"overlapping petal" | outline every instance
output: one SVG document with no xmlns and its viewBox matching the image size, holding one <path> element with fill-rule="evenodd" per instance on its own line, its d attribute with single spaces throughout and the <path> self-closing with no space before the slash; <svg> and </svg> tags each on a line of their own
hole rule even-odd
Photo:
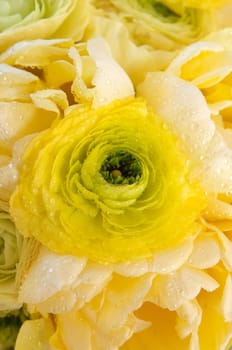
<svg viewBox="0 0 232 350">
<path fill-rule="evenodd" d="M 31 134 L 40 132 L 47 128 L 57 119 L 62 118 L 67 107 L 75 101 L 79 103 L 87 103 L 96 106 L 109 102 L 115 98 L 120 98 L 133 95 L 134 91 L 133 85 L 127 75 L 112 57 L 104 40 L 99 38 L 82 45 L 74 46 L 73 42 L 69 39 L 42 40 L 26 41 L 18 43 L 0 55 L 0 89 L 1 93 L 0 104 L 1 117 L 0 144 L 1 157 L 0 162 L 0 207 L 8 210 L 8 202 L 17 181 L 22 152 Z M 100 49 L 101 57 L 96 56 Z"/>
<path fill-rule="evenodd" d="M 70 349 L 74 347 L 76 338 L 70 337 L 70 330 L 81 330 L 81 349 L 115 349 L 139 349 L 144 343 L 148 349 L 152 349 L 154 344 L 161 349 L 173 342 L 174 349 L 200 349 L 208 344 L 216 350 L 220 342 L 222 350 L 231 340 L 230 313 L 230 301 L 231 277 L 225 267 L 229 269 L 231 244 L 216 226 L 202 222 L 202 231 L 187 244 L 183 243 L 179 248 L 164 250 L 160 253 L 155 253 L 154 258 L 120 264 L 108 264 L 94 263 L 89 260 L 85 260 L 84 265 L 81 259 L 68 256 L 61 256 L 43 248 L 38 258 L 33 261 L 22 280 L 20 291 L 20 300 L 28 304 L 31 312 L 51 313 L 56 314 L 53 323 L 54 328 L 46 342 L 56 349 L 64 347 Z M 218 331 L 209 337 L 208 335 L 209 313 L 215 321 L 214 327 L 218 327 Z M 36 323 L 45 321 L 30 321 L 31 332 L 36 333 Z M 25 324 L 22 328 L 19 338 L 28 336 Z M 73 271 L 69 276 L 64 272 L 66 268 Z M 33 290 L 33 285 L 38 285 L 38 289 L 35 294 Z M 165 337 L 168 328 L 170 338 Z M 64 260 L 66 265 L 59 270 Z M 38 280 L 41 275 L 42 281 L 40 286 Z M 175 263 L 179 258 L 179 266 Z M 45 281 L 46 288 L 42 287 Z M 157 265 L 158 261 L 163 263 Z"/>
<path fill-rule="evenodd" d="M 149 111 L 143 101 L 130 99 L 94 110 L 72 109 L 70 114 L 52 128 L 36 137 L 27 148 L 23 160 L 23 164 L 17 189 L 11 200 L 11 211 L 18 227 L 25 236 L 33 236 L 56 252 L 90 257 L 95 260 L 116 261 L 152 256 L 154 251 L 175 245 L 186 237 L 195 234 L 199 227 L 195 221 L 204 203 L 204 197 L 197 184 L 191 184 L 188 179 L 188 165 L 184 156 L 179 150 L 175 140 L 159 119 Z"/>
<path fill-rule="evenodd" d="M 112 26 L 116 18 L 126 25 L 134 42 L 140 45 L 148 44 L 156 49 L 173 50 L 177 49 L 197 40 L 201 37 L 213 30 L 217 29 L 219 25 L 223 25 L 222 21 L 218 21 L 217 17 L 222 7 L 228 3 L 227 1 L 208 1 L 204 2 L 196 1 L 144 1 L 142 2 L 138 0 L 134 1 L 129 1 L 112 0 L 110 1 L 93 1 L 93 9 L 94 15 L 112 19 Z"/>
<path fill-rule="evenodd" d="M 81 39 L 89 19 L 89 2 L 86 0 L 63 1 L 65 0 L 59 0 L 55 2 L 51 1 L 34 1 L 30 0 L 26 1 L 19 1 L 15 3 L 10 0 L 1 2 L 0 29 L 0 51 L 2 51 L 16 42 L 27 39 L 47 38 L 54 37 L 72 37 L 77 40 Z"/>
<path fill-rule="evenodd" d="M 211 29 L 212 18 L 215 25 L 223 25 L 221 8 L 227 1 L 190 1 L 136 2 L 114 0 L 92 1 L 92 20 L 85 34 L 85 39 L 103 33 L 112 46 L 113 56 L 103 38 L 95 38 L 78 44 L 69 39 L 22 41 L 0 55 L 0 120 L 2 127 L 0 131 L 0 208 L 8 209 L 10 196 L 11 211 L 17 227 L 25 236 L 17 270 L 12 279 L 19 291 L 16 305 L 26 304 L 33 320 L 24 322 L 16 343 L 16 350 L 32 349 L 67 350 L 128 350 L 133 349 L 226 350 L 232 342 L 231 273 L 232 269 L 231 148 L 231 34 L 229 30 L 209 35 L 205 40 L 191 45 L 177 54 L 174 50 L 198 38 Z M 73 35 L 79 41 L 90 18 L 85 14 L 90 2 L 71 2 L 57 2 L 56 6 L 65 5 L 59 13 L 59 23 L 55 13 L 49 13 L 54 19 L 43 33 L 45 19 L 36 18 L 35 26 L 28 22 L 29 1 L 25 10 L 22 29 L 20 23 L 2 32 L 1 37 L 14 29 L 16 41 L 27 27 L 41 29 L 40 37 Z M 120 62 L 136 84 L 143 80 L 146 72 L 164 69 L 169 65 L 165 72 L 151 72 L 135 91 L 146 99 L 134 98 L 134 87 L 129 77 L 112 56 Z M 72 26 L 75 18 L 81 19 L 77 26 Z"/>
</svg>

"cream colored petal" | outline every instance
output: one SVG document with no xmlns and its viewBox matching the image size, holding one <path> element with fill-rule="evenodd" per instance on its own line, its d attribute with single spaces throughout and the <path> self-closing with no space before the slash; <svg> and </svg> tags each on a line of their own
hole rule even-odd
<svg viewBox="0 0 232 350">
<path fill-rule="evenodd" d="M 8 157 L 3 158 L 5 159 L 0 166 L 0 207 L 4 210 L 9 211 L 9 201 L 12 194 L 15 189 L 18 179 L 18 169 L 21 165 L 21 157 L 23 153 L 25 148 L 31 140 L 35 135 L 31 134 L 20 139 L 14 144 L 13 150 L 13 154 L 12 158 Z"/>
<path fill-rule="evenodd" d="M 217 264 L 220 259 L 220 248 L 218 243 L 217 240 L 212 237 L 208 236 L 200 235 L 195 239 L 194 244 L 194 246 L 193 251 L 191 255 L 188 260 L 188 263 L 192 266 L 196 268 L 202 269 L 206 269 L 211 267 Z"/>
<path fill-rule="evenodd" d="M 178 76 L 181 76 L 181 70 L 183 65 L 190 61 L 194 58 L 201 54 L 203 52 L 219 52 L 224 50 L 223 46 L 218 43 L 207 41 L 201 41 L 192 44 L 188 46 L 184 49 L 174 58 L 170 64 L 167 69 L 167 71 L 172 73 Z"/>
<path fill-rule="evenodd" d="M 73 40 L 67 39 L 52 39 L 48 40 L 38 39 L 28 41 L 21 41 L 15 44 L 5 51 L 0 55 L 0 62 L 7 63 L 13 65 L 18 65 L 24 67 L 43 67 L 50 63 L 52 59 L 59 59 L 63 58 L 67 56 L 67 49 L 71 44 Z"/>
<path fill-rule="evenodd" d="M 232 70 L 232 66 L 225 66 L 220 68 L 219 68 L 207 73 L 193 79 L 192 82 L 195 85 L 199 88 L 202 89 L 206 89 L 211 87 L 222 81 L 224 79 L 230 74 Z"/>
<path fill-rule="evenodd" d="M 111 266 L 104 265 L 91 263 L 88 263 L 77 278 L 73 283 L 72 288 L 75 298 L 75 309 L 81 308 L 85 304 L 89 302 L 97 295 L 103 291 L 107 286 L 109 282 L 112 278 L 112 270 Z"/>
<path fill-rule="evenodd" d="M 152 288 L 149 292 L 147 300 L 153 302 L 159 306 L 163 308 L 167 308 L 170 310 L 175 310 L 181 307 L 185 301 L 194 299 L 199 293 L 202 288 L 208 291 L 212 291 L 218 287 L 218 283 L 211 277 L 206 273 L 189 267 L 183 267 L 175 273 L 156 277 L 154 280 Z"/>
<path fill-rule="evenodd" d="M 96 334 L 95 339 L 93 339 L 93 349 L 109 349 L 113 350 L 121 348 L 121 347 L 126 341 L 132 337 L 134 333 L 140 332 L 149 327 L 149 323 L 142 320 L 137 319 L 133 314 L 129 315 L 128 314 L 128 318 L 125 323 L 122 327 L 113 329 L 109 332 L 107 333 L 106 334 L 104 329 L 100 329 L 99 333 Z"/>
<path fill-rule="evenodd" d="M 199 179 L 207 192 L 220 193 L 231 193 L 232 189 L 232 150 L 228 146 L 220 133 L 216 131 L 215 125 L 210 116 L 210 111 L 204 98 L 200 91 L 193 84 L 166 73 L 159 72 L 148 74 L 146 79 L 138 88 L 139 94 L 145 97 L 156 113 L 162 117 L 170 126 L 178 137 L 183 140 L 186 152 L 190 154 L 190 159 L 194 166 L 194 160 L 199 162 L 195 169 L 193 176 Z"/>
<path fill-rule="evenodd" d="M 113 271 L 112 267 L 107 265 L 97 264 L 89 262 L 74 282 L 73 285 L 77 298 L 83 303 L 88 301 L 104 289 L 105 285 L 111 280 Z"/>
<path fill-rule="evenodd" d="M 74 66 L 70 62 L 63 60 L 56 60 L 58 61 L 53 61 L 48 65 L 44 68 L 44 79 L 45 79 L 48 86 L 52 88 L 58 88 L 65 84 L 74 80 L 75 78 L 75 70 Z"/>
<path fill-rule="evenodd" d="M 39 80 L 37 76 L 31 73 L 24 70 L 19 69 L 3 63 L 1 63 L 0 66 L 0 85 L 5 85 L 3 86 L 15 84 L 16 85 L 24 85 L 29 84 L 33 82 L 37 82 Z"/>
<path fill-rule="evenodd" d="M 69 105 L 67 97 L 64 91 L 56 89 L 45 89 L 47 90 L 42 90 L 35 92 L 30 95 L 32 100 L 36 107 L 55 113 L 58 118 L 61 114 L 61 111 L 64 111 L 68 106 Z"/>
<path fill-rule="evenodd" d="M 98 264 L 90 262 L 88 262 L 88 263 L 82 271 L 75 281 L 73 285 L 74 288 L 78 287 L 81 284 L 94 284 L 92 285 L 98 284 L 105 283 L 105 281 L 110 279 L 113 271 L 113 266 L 106 264 L 107 265 L 102 264 Z"/>
<path fill-rule="evenodd" d="M 49 251 L 46 247 L 41 247 L 41 249 L 37 259 L 33 263 L 24 280 L 19 292 L 19 300 L 26 303 L 33 304 L 41 302 L 45 300 L 57 292 L 71 285 L 85 266 L 86 262 L 86 258 L 78 258 L 66 255 L 62 256 Z"/>
<path fill-rule="evenodd" d="M 201 321 L 202 313 L 201 307 L 199 305 L 196 300 L 192 300 L 194 301 L 187 301 L 183 303 L 181 307 L 177 310 L 177 317 L 178 315 L 177 322 L 176 327 L 175 327 L 180 338 L 184 338 L 192 334 L 197 333 L 197 331 Z"/>
<path fill-rule="evenodd" d="M 224 50 L 229 51 L 231 51 L 232 49 L 232 43 L 231 38 L 232 40 L 232 35 L 231 28 L 229 27 L 222 30 L 216 31 L 210 33 L 206 36 L 205 40 L 209 41 L 214 42 L 224 47 Z"/>
<path fill-rule="evenodd" d="M 137 84 L 143 80 L 147 72 L 150 72 L 158 70 L 162 70 L 167 67 L 171 60 L 175 57 L 176 53 L 175 51 L 170 51 L 154 50 L 146 45 L 136 46 L 131 39 L 130 35 L 126 26 L 122 21 L 101 16 L 95 15 L 92 19 L 87 32 L 85 36 L 88 38 L 103 36 L 111 47 L 112 55 L 128 74 L 134 83 Z"/>
<path fill-rule="evenodd" d="M 87 49 L 90 56 L 96 64 L 96 71 L 92 81 L 93 85 L 95 86 L 94 90 L 94 94 L 93 107 L 97 107 L 111 102 L 116 99 L 119 99 L 131 96 L 134 96 L 134 88 L 132 83 L 129 77 L 126 73 L 121 67 L 113 58 L 109 47 L 106 41 L 99 37 L 99 38 L 89 40 L 87 43 Z"/>
<path fill-rule="evenodd" d="M 6 151 L 11 151 L 14 144 L 18 139 L 28 134 L 43 130 L 50 125 L 54 118 L 54 114 L 48 111 L 42 111 L 31 103 L 23 103 L 14 101 L 16 102 L 0 102 L 0 123 L 1 127 L 0 132 L 0 148 Z"/>
<path fill-rule="evenodd" d="M 145 296 L 148 292 L 152 284 L 153 276 L 152 274 L 147 274 L 142 277 L 136 278 L 128 278 L 120 276 L 115 276 L 113 280 L 110 282 L 106 291 L 103 298 L 101 308 L 97 314 L 97 323 L 100 328 L 104 329 L 106 333 L 123 326 L 127 319 L 129 314 L 140 307 L 144 301 Z"/>
<path fill-rule="evenodd" d="M 50 297 L 45 300 L 44 302 L 32 305 L 33 309 L 42 313 L 52 313 L 57 314 L 69 311 L 75 306 L 75 310 L 79 309 L 91 300 L 98 294 L 104 290 L 112 276 L 112 270 L 110 266 L 103 265 L 99 264 L 87 263 L 87 264 L 77 277 L 70 286 L 70 284 L 65 285 L 62 289 L 55 293 Z"/>
<path fill-rule="evenodd" d="M 223 220 L 227 219 L 231 220 L 232 218 L 232 205 L 224 201 L 220 200 L 216 198 L 213 195 L 208 197 L 209 200 L 208 201 L 207 207 L 205 212 L 204 215 L 208 220 Z"/>
<path fill-rule="evenodd" d="M 212 138 L 215 132 L 215 126 L 210 117 L 210 111 L 204 98 L 200 91 L 192 84 L 188 82 L 176 77 L 169 73 L 161 72 L 157 72 L 155 73 L 149 73 L 143 83 L 138 86 L 138 94 L 144 97 L 152 107 L 155 113 L 161 116 L 166 123 L 170 126 L 177 136 L 183 140 L 187 150 L 193 158 L 200 158 L 205 153 Z"/>
<path fill-rule="evenodd" d="M 58 327 L 56 334 L 52 337 L 51 342 L 54 345 L 59 346 L 61 342 L 65 345 L 65 349 L 72 350 L 77 350 L 77 343 L 80 350 L 97 350 L 101 349 L 114 350 L 119 349 L 120 345 L 124 343 L 134 333 L 142 330 L 148 326 L 147 322 L 138 320 L 134 315 L 130 315 L 123 326 L 115 328 L 108 332 L 103 328 L 99 327 L 96 323 L 92 321 L 88 314 L 88 310 L 84 309 L 83 311 L 74 311 L 56 316 L 56 320 Z"/>
<path fill-rule="evenodd" d="M 94 350 L 91 345 L 92 329 L 88 322 L 85 318 L 81 312 L 70 312 L 68 313 L 61 314 L 56 317 L 57 329 L 55 335 L 51 339 L 51 344 L 58 350 L 61 341 L 64 347 L 64 350 L 77 350 L 77 344 L 80 349 L 85 350 Z"/>
<path fill-rule="evenodd" d="M 158 274 L 167 274 L 175 271 L 183 265 L 189 257 L 193 249 L 193 237 L 191 237 L 183 242 L 183 243 L 172 249 L 166 250 L 155 254 L 154 257 L 150 263 L 150 267 L 149 271 L 155 272 Z"/>
<path fill-rule="evenodd" d="M 150 261 L 148 260 L 139 260 L 141 261 L 129 262 L 120 263 L 116 265 L 115 266 L 115 272 L 122 276 L 133 277 L 143 276 L 145 273 L 150 272 Z"/>
<path fill-rule="evenodd" d="M 11 160 L 7 165 L 0 167 L 0 199 L 3 201 L 8 202 L 10 198 L 11 195 L 15 189 L 17 183 L 18 177 L 18 172 L 14 164 L 13 164 Z"/>
<path fill-rule="evenodd" d="M 82 77 L 82 74 L 83 70 L 81 57 L 78 51 L 75 47 L 71 47 L 69 51 L 69 56 L 73 61 L 75 68 L 76 73 L 75 74 L 75 79 L 74 79 L 71 87 L 71 91 L 73 95 L 75 102 L 80 103 L 92 103 L 93 98 L 93 94 L 92 89 L 89 89 L 86 84 Z"/>
<path fill-rule="evenodd" d="M 42 314 L 52 313 L 53 314 L 58 314 L 70 311 L 75 305 L 76 301 L 76 297 L 75 293 L 70 286 L 65 289 L 64 288 L 60 291 L 56 292 L 42 302 L 41 302 L 34 304 L 28 304 L 28 305 L 30 312 L 39 312 Z"/>
</svg>

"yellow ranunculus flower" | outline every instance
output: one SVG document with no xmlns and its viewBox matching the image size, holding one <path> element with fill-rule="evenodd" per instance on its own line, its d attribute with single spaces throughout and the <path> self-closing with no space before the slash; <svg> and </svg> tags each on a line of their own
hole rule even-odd
<svg viewBox="0 0 232 350">
<path fill-rule="evenodd" d="M 40 38 L 41 39 L 55 37 L 71 37 L 77 40 L 81 39 L 89 19 L 89 0 L 59 0 L 55 1 L 47 0 L 37 1 L 39 0 L 32 1 L 32 0 L 13 2 L 10 0 L 6 0 L 0 2 L 0 50 L 1 52 L 13 44 L 22 40 L 28 39 L 28 40 Z"/>
<path fill-rule="evenodd" d="M 160 119 L 147 108 L 144 101 L 130 99 L 118 103 L 114 103 L 95 110 L 75 108 L 61 121 L 35 138 L 27 148 L 23 157 L 23 163 L 17 188 L 11 199 L 11 212 L 18 228 L 26 236 L 33 236 L 51 249 L 62 254 L 72 254 L 78 256 L 85 256 L 97 261 L 113 262 L 151 257 L 155 251 L 176 245 L 185 238 L 196 233 L 198 226 L 195 222 L 204 205 L 204 197 L 197 185 L 189 183 L 189 171 L 186 158 L 178 148 L 177 143 Z"/>
</svg>

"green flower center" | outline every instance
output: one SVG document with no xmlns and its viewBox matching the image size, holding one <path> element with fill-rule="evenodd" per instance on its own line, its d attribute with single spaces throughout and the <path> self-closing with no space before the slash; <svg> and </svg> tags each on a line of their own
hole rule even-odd
<svg viewBox="0 0 232 350">
<path fill-rule="evenodd" d="M 108 156 L 104 161 L 101 167 L 100 172 L 101 174 L 108 183 L 115 184 L 132 184 L 138 182 L 141 177 L 142 173 L 142 169 L 141 162 L 133 155 L 126 151 L 122 150 L 113 153 Z"/>
<path fill-rule="evenodd" d="M 175 17 L 177 19 L 179 16 L 174 12 L 166 6 L 160 2 L 154 2 L 154 4 L 152 5 L 156 12 L 160 15 L 164 17 Z"/>
</svg>

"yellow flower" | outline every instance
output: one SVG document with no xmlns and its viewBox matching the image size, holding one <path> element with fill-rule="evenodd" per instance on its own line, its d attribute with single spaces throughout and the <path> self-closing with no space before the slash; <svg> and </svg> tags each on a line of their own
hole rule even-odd
<svg viewBox="0 0 232 350">
<path fill-rule="evenodd" d="M 59 0 L 54 2 L 49 0 L 47 1 L 34 1 L 30 0 L 13 3 L 9 0 L 7 0 L 0 3 L 1 16 L 0 25 L 0 51 L 4 50 L 13 44 L 22 40 L 28 39 L 47 38 L 54 37 L 58 38 L 65 37 L 71 37 L 79 41 L 82 37 L 89 18 L 89 0 Z"/>
<path fill-rule="evenodd" d="M 18 228 L 26 236 L 33 236 L 51 249 L 62 254 L 72 254 L 78 256 L 86 256 L 98 261 L 120 261 L 151 256 L 157 250 L 176 245 L 186 237 L 194 234 L 199 227 L 195 222 L 204 205 L 204 197 L 197 185 L 190 183 L 188 179 L 189 169 L 185 158 L 178 148 L 176 141 L 157 116 L 150 112 L 143 101 L 131 99 L 94 109 L 75 108 L 61 121 L 34 139 L 27 148 L 23 157 L 23 163 L 17 188 L 11 199 L 11 212 Z"/>
</svg>

